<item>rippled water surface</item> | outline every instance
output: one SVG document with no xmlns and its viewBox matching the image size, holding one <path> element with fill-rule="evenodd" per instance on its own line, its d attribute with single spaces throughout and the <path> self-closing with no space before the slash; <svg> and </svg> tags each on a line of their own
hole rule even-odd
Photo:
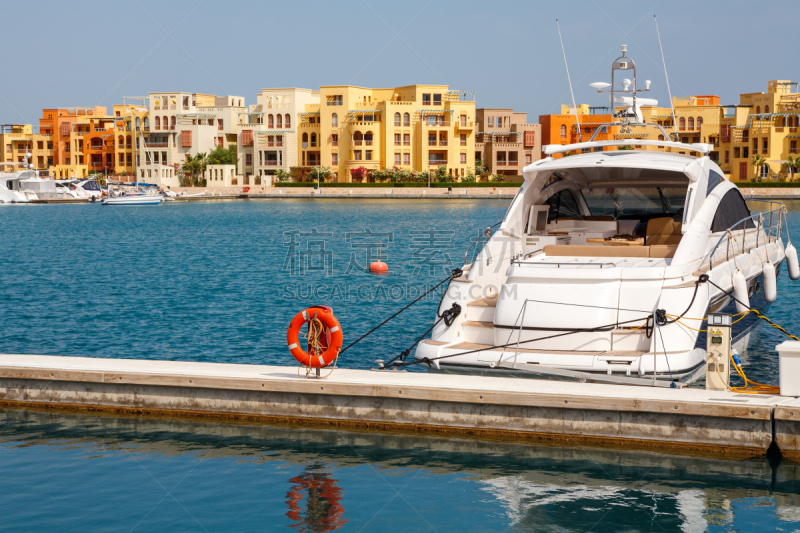
<svg viewBox="0 0 800 533">
<path fill-rule="evenodd" d="M 797 464 L 693 458 L 636 452 L 537 446 L 265 426 L 70 415 L 0 409 L 0 529 L 15 531 L 119 530 L 220 531 L 236 530 L 357 531 L 792 531 L 800 529 L 800 474 Z M 293 315 L 313 302 L 331 305 L 351 340 L 459 267 L 471 235 L 503 218 L 508 201 L 284 201 L 176 203 L 154 207 L 119 208 L 94 205 L 5 206 L 0 209 L 0 269 L 0 352 L 255 363 L 293 364 L 285 348 L 285 328 Z M 394 356 L 431 325 L 436 298 L 409 311 L 341 359 L 344 366 L 369 369 L 374 359 Z M 744 360 L 750 377 L 777 382 L 776 344 L 784 339 L 777 330 L 764 328 Z M 791 331 L 800 330 L 795 303 L 800 291 L 783 269 L 778 300 L 768 315 Z M 368 262 L 363 247 L 380 241 L 392 274 L 377 278 L 358 269 Z M 790 203 L 789 228 L 800 236 L 800 205 Z"/>
</svg>

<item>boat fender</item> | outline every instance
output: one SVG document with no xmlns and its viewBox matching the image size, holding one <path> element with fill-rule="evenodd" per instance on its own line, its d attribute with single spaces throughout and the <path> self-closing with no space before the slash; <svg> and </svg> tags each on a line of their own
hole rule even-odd
<svg viewBox="0 0 800 533">
<path fill-rule="evenodd" d="M 785 255 L 787 262 L 787 267 L 789 276 L 791 280 L 796 280 L 800 279 L 800 264 L 798 261 L 798 256 L 796 248 L 790 243 L 785 250 Z"/>
<path fill-rule="evenodd" d="M 733 294 L 736 300 L 737 313 L 743 313 L 748 311 L 750 307 L 749 304 L 749 300 L 747 282 L 742 272 L 738 268 L 732 276 Z"/>
<path fill-rule="evenodd" d="M 764 297 L 766 302 L 771 303 L 775 302 L 777 297 L 776 274 L 776 270 L 774 266 L 771 262 L 767 262 L 763 268 L 763 281 Z"/>
</svg>

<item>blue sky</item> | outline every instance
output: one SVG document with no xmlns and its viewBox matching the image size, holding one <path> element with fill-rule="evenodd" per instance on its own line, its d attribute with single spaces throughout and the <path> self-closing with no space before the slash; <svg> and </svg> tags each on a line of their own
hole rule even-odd
<svg viewBox="0 0 800 533">
<path fill-rule="evenodd" d="M 37 123 L 43 107 L 121 104 L 121 96 L 144 95 L 151 91 L 181 91 L 244 96 L 250 104 L 261 87 L 309 87 L 350 83 L 374 88 L 423 83 L 445 83 L 456 89 L 477 91 L 477 107 L 510 107 L 529 113 L 529 121 L 536 122 L 539 114 L 557 113 L 561 104 L 571 102 L 555 21 L 559 18 L 577 102 L 606 105 L 588 84 L 608 80 L 610 64 L 624 42 L 637 64 L 640 79 L 652 79 L 652 95 L 665 105 L 669 101 L 653 18 L 657 14 L 673 95 L 718 94 L 724 103 L 737 103 L 739 93 L 765 91 L 768 79 L 800 79 L 799 1 L 791 0 L 738 1 L 624 0 L 471 2 L 451 0 L 364 0 L 348 2 L 296 1 L 143 0 L 60 2 L 34 1 L 0 3 L 4 20 L 3 39 L 11 53 L 6 59 L 0 92 L 0 123 Z M 756 17 L 765 23 L 759 29 Z"/>
</svg>

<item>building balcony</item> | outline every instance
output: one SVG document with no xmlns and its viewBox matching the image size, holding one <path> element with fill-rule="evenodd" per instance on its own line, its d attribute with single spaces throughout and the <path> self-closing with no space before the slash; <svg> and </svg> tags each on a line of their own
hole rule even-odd
<svg viewBox="0 0 800 533">
<path fill-rule="evenodd" d="M 474 129 L 474 125 L 473 121 L 458 121 L 457 124 L 458 129 L 463 130 L 470 130 Z"/>
<path fill-rule="evenodd" d="M 278 165 L 278 161 L 276 160 L 268 160 L 263 163 L 264 166 L 276 166 Z"/>
<path fill-rule="evenodd" d="M 432 166 L 436 166 L 447 165 L 448 160 L 444 159 L 430 159 L 429 157 L 428 164 L 428 165 Z"/>
<path fill-rule="evenodd" d="M 163 148 L 169 147 L 169 143 L 167 142 L 149 142 L 146 147 L 148 148 L 155 147 L 165 147 Z"/>
<path fill-rule="evenodd" d="M 439 146 L 446 146 L 448 145 L 448 141 L 446 140 L 440 140 L 439 142 Z"/>
<path fill-rule="evenodd" d="M 451 122 L 449 121 L 425 121 L 423 123 L 425 127 L 449 127 L 451 126 Z"/>
<path fill-rule="evenodd" d="M 362 141 L 360 140 L 353 140 L 353 145 L 356 146 L 360 146 L 362 145 Z"/>
</svg>

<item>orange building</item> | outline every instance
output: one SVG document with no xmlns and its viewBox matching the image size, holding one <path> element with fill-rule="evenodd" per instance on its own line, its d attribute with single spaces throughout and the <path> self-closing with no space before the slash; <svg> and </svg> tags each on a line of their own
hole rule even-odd
<svg viewBox="0 0 800 533">
<path fill-rule="evenodd" d="M 53 159 L 49 173 L 57 178 L 84 177 L 88 174 L 88 159 L 83 151 L 84 145 L 84 132 L 75 131 L 79 122 L 83 122 L 84 117 L 99 116 L 104 116 L 108 113 L 106 107 L 100 106 L 80 107 L 43 109 L 42 117 L 39 121 L 40 133 L 44 135 L 51 135 L 53 140 Z M 113 143 L 112 145 L 112 163 L 113 161 Z"/>
<path fill-rule="evenodd" d="M 545 115 L 539 115 L 539 121 L 541 128 L 541 149 L 550 144 L 563 145 L 589 141 L 593 133 L 600 125 L 613 122 L 612 114 L 592 114 L 598 110 L 607 110 L 607 108 L 591 108 L 586 104 L 580 104 L 578 108 L 577 118 L 573 107 L 562 105 L 561 114 Z M 600 132 L 594 140 L 598 141 L 613 140 L 621 137 L 618 133 L 618 127 L 609 127 L 606 131 Z M 554 158 L 562 157 L 562 154 L 553 154 Z M 546 157 L 543 152 L 541 157 Z M 609 150 L 616 148 L 605 148 Z"/>
</svg>

